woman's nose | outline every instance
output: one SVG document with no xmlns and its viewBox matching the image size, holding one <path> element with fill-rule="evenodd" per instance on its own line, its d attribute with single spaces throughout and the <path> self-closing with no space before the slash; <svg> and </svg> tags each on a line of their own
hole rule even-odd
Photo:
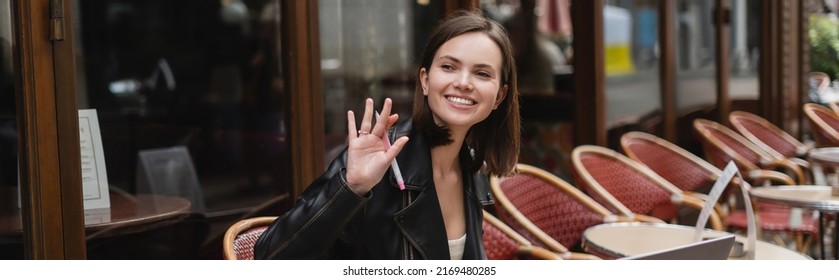
<svg viewBox="0 0 839 280">
<path fill-rule="evenodd" d="M 457 89 L 465 91 L 470 91 L 474 88 L 470 79 L 470 75 L 466 74 L 462 74 L 455 82 L 454 85 Z"/>
</svg>

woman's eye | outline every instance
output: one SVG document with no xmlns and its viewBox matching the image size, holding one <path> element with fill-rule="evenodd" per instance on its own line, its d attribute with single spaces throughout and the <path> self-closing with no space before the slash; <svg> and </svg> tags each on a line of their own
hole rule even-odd
<svg viewBox="0 0 839 280">
<path fill-rule="evenodd" d="M 477 75 L 484 78 L 491 78 L 491 75 L 489 73 L 485 72 L 479 72 L 475 75 Z"/>
<path fill-rule="evenodd" d="M 451 65 L 447 64 L 443 64 L 442 66 L 441 64 L 441 68 L 445 70 L 451 70 L 455 68 Z"/>
</svg>

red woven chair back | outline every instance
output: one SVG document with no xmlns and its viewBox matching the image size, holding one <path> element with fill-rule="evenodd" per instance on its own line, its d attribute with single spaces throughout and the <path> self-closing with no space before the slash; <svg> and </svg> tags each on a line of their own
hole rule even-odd
<svg viewBox="0 0 839 280">
<path fill-rule="evenodd" d="M 671 202 L 671 193 L 663 189 L 656 180 L 651 177 L 653 171 L 642 165 L 618 153 L 602 147 L 588 146 L 579 146 L 574 150 L 580 150 L 572 153 L 574 168 L 577 173 L 576 184 L 585 190 L 594 199 L 608 208 L 612 208 L 615 213 L 627 214 L 636 213 L 654 216 L 665 221 L 675 217 L 677 208 Z M 615 199 L 610 199 L 596 190 L 596 184 Z M 626 213 L 614 200 L 621 204 L 627 209 L 632 213 Z"/>
<path fill-rule="evenodd" d="M 721 172 L 718 168 L 714 167 L 697 156 L 659 137 L 642 132 L 630 132 L 622 135 L 621 142 L 624 153 L 634 160 L 640 162 L 671 183 L 684 191 L 696 191 L 697 189 L 710 187 Z"/>
<path fill-rule="evenodd" d="M 497 227 L 485 220 L 484 220 L 482 225 L 483 233 L 483 243 L 488 260 L 511 260 L 519 258 L 519 253 L 520 245 L 519 243 Z"/>
<path fill-rule="evenodd" d="M 486 211 L 483 211 L 483 222 L 482 226 L 483 232 L 483 236 L 482 240 L 487 258 L 491 260 L 535 259 L 561 259 L 558 255 L 543 248 L 534 246 L 530 242 L 515 231 L 502 221 Z"/>
<path fill-rule="evenodd" d="M 753 114 L 741 111 L 734 111 L 729 116 L 729 120 L 735 129 L 752 142 L 770 152 L 776 152 L 782 157 L 788 158 L 798 156 L 798 149 L 805 145 L 767 120 Z"/>
<path fill-rule="evenodd" d="M 501 193 L 515 208 L 519 212 L 540 229 L 567 248 L 574 248 L 580 245 L 582 234 L 588 227 L 604 222 L 604 212 L 609 212 L 604 208 L 599 213 L 587 206 L 596 202 L 567 183 L 563 187 L 525 171 L 520 166 L 518 174 L 501 180 L 499 185 Z M 495 203 L 500 218 L 530 241 L 539 246 L 545 246 L 512 217 L 509 212 L 499 203 Z M 576 197 L 568 191 L 577 191 Z"/>
<path fill-rule="evenodd" d="M 254 260 L 254 246 L 257 240 L 261 235 L 267 228 L 269 226 L 260 226 L 258 227 L 249 229 L 242 233 L 237 236 L 234 242 L 234 249 L 236 256 L 237 260 Z"/>
<path fill-rule="evenodd" d="M 839 146 L 839 116 L 837 116 L 835 112 L 823 106 L 812 103 L 804 104 L 804 111 L 811 126 L 812 136 L 819 147 Z"/>
<path fill-rule="evenodd" d="M 771 156 L 761 151 L 747 140 L 732 130 L 716 122 L 703 119 L 696 119 L 694 122 L 694 129 L 700 135 L 699 139 L 705 153 L 707 160 L 717 168 L 724 168 L 727 163 L 732 160 L 737 164 L 740 170 L 753 170 L 758 169 L 762 158 L 770 158 Z"/>
</svg>

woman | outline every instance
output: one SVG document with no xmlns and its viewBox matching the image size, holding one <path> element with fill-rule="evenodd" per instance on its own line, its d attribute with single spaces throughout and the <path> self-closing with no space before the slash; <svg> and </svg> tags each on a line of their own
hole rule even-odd
<svg viewBox="0 0 839 280">
<path fill-rule="evenodd" d="M 459 12 L 441 22 L 434 30 L 422 54 L 415 93 L 412 121 L 397 122 L 399 116 L 390 114 L 392 100 L 386 99 L 380 112 L 387 120 L 374 121 L 374 105 L 372 99 L 367 99 L 360 127 L 356 130 L 356 118 L 352 111 L 348 112 L 349 147 L 299 198 L 295 207 L 274 222 L 255 244 L 255 259 L 486 259 L 482 242 L 482 205 L 492 204 L 485 175 L 507 175 L 513 172 L 518 159 L 520 130 L 515 66 L 508 36 L 500 25 L 477 12 Z M 390 165 L 394 157 L 400 167 L 405 189 L 401 191 Z M 386 132 L 389 139 L 397 139 L 389 149 L 383 139 Z"/>
</svg>

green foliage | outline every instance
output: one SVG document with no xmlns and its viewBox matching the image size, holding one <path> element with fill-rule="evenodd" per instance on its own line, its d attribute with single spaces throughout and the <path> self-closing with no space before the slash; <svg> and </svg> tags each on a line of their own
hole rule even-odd
<svg viewBox="0 0 839 280">
<path fill-rule="evenodd" d="M 816 14 L 809 17 L 809 30 L 808 35 L 810 46 L 810 67 L 811 71 L 823 72 L 829 75 L 832 80 L 839 79 L 839 21 L 834 17 Z"/>
</svg>

